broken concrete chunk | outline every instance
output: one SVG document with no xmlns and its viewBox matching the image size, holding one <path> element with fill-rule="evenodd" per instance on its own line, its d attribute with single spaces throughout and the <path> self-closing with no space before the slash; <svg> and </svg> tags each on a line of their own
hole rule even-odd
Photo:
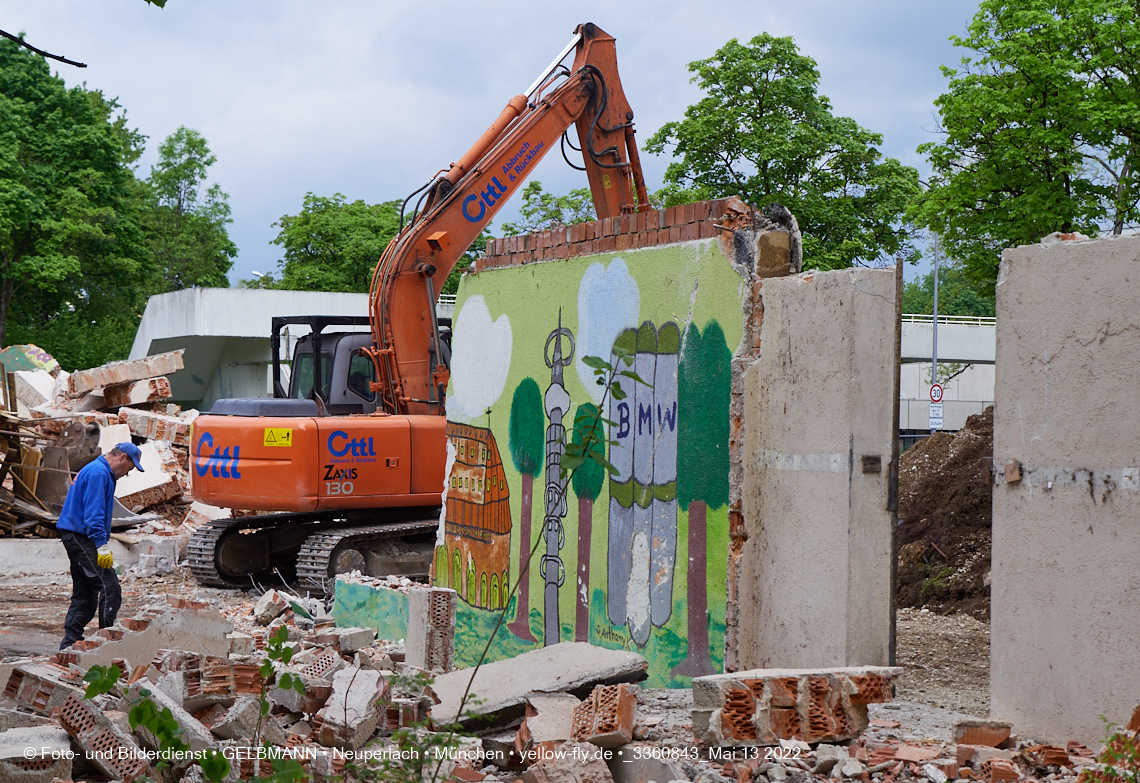
<svg viewBox="0 0 1140 783">
<path fill-rule="evenodd" d="M 643 783 L 647 781 L 656 781 L 660 783 L 668 783 L 672 781 L 687 781 L 688 777 L 679 762 L 665 758 L 654 757 L 652 753 L 637 754 L 626 751 L 621 757 L 615 753 L 606 761 L 616 783 Z"/>
<path fill-rule="evenodd" d="M 896 667 L 848 667 L 810 670 L 756 670 L 695 678 L 692 683 L 694 700 L 693 731 L 697 739 L 724 746 L 755 745 L 772 745 L 783 739 L 798 737 L 810 742 L 851 740 L 868 726 L 867 704 L 891 701 L 892 679 L 903 671 Z"/>
<path fill-rule="evenodd" d="M 560 743 L 572 738 L 574 725 L 575 711 L 581 703 L 577 697 L 566 693 L 534 693 L 526 695 L 525 717 L 516 734 L 515 746 L 520 754 L 540 745 L 547 745 L 553 749 L 555 743 Z"/>
<path fill-rule="evenodd" d="M 377 671 L 353 668 L 338 671 L 333 677 L 333 692 L 326 704 L 317 714 L 321 724 L 317 734 L 318 742 L 327 747 L 358 749 L 368 740 L 378 724 L 380 716 L 379 700 L 385 695 L 386 682 Z"/>
<path fill-rule="evenodd" d="M 14 372 L 17 399 L 25 404 L 29 409 L 41 405 L 54 403 L 54 395 L 55 379 L 46 370 L 19 370 Z"/>
<path fill-rule="evenodd" d="M 125 408 L 119 411 L 119 418 L 132 434 L 152 440 L 165 441 L 184 446 L 188 446 L 193 417 L 187 418 L 132 408 Z"/>
<path fill-rule="evenodd" d="M 564 642 L 528 652 L 510 659 L 484 664 L 475 676 L 470 690 L 485 701 L 477 708 L 481 716 L 496 725 L 504 725 L 523 716 L 526 695 L 531 692 L 578 692 L 583 696 L 597 684 L 612 684 L 645 680 L 648 666 L 646 659 L 637 653 L 598 647 L 586 643 Z M 456 723 L 460 700 L 472 676 L 470 669 L 461 669 L 436 677 L 432 687 L 440 702 L 432 710 L 432 717 L 438 724 Z M 472 716 L 465 714 L 460 722 L 472 720 Z"/>
<path fill-rule="evenodd" d="M 188 487 L 188 480 L 169 444 L 161 441 L 150 441 L 139 446 L 144 472 L 132 471 L 116 483 L 115 496 L 129 510 L 137 512 L 149 506 L 169 500 L 183 493 Z"/>
<path fill-rule="evenodd" d="M 260 722 L 261 740 L 276 745 L 285 745 L 288 738 L 283 728 L 275 721 L 261 716 L 260 701 L 252 696 L 240 696 L 235 700 L 233 705 L 210 727 L 210 731 L 219 738 L 251 740 L 258 731 Z"/>
<path fill-rule="evenodd" d="M 175 351 L 149 356 L 138 359 L 113 362 L 96 368 L 76 371 L 69 377 L 69 386 L 71 394 L 79 394 L 96 389 L 172 374 L 184 368 L 182 356 L 184 350 L 180 349 Z"/>
<path fill-rule="evenodd" d="M 589 742 L 600 747 L 609 748 L 619 747 L 632 741 L 636 715 L 637 697 L 634 687 L 622 684 L 609 686 L 597 685 L 589 696 L 576 709 L 574 715 L 573 738 L 578 741 Z"/>
<path fill-rule="evenodd" d="M 956 723 L 954 727 L 955 743 L 962 744 L 992 747 L 997 748 L 1009 739 L 1012 727 L 1010 723 L 1001 721 L 981 720 L 963 720 Z"/>
<path fill-rule="evenodd" d="M 351 653 L 371 645 L 376 639 L 376 632 L 374 628 L 352 628 L 336 629 L 337 642 L 340 653 Z"/>
<path fill-rule="evenodd" d="M 294 674 L 294 678 L 299 677 L 306 687 L 303 694 L 291 688 L 285 689 L 276 686 L 271 688 L 267 696 L 269 701 L 295 713 L 313 714 L 320 710 L 328 700 L 332 693 L 332 686 L 324 679 L 307 676 L 303 674 Z"/>
<path fill-rule="evenodd" d="M 346 664 L 336 651 L 331 648 L 324 648 L 313 661 L 302 669 L 302 674 L 309 677 L 320 678 L 331 682 L 334 674 L 344 668 Z"/>
<path fill-rule="evenodd" d="M 71 682 L 69 669 L 50 663 L 26 663 L 17 666 L 13 669 L 5 688 L 3 695 L 16 701 L 19 706 L 41 715 L 48 715 L 54 707 L 62 705 L 69 695 L 81 695 L 83 683 L 77 677 Z"/>
<path fill-rule="evenodd" d="M 105 387 L 103 391 L 104 405 L 115 408 L 158 401 L 169 398 L 171 394 L 171 386 L 168 378 L 164 376 Z"/>
<path fill-rule="evenodd" d="M 197 752 L 205 750 L 212 746 L 214 741 L 209 730 L 200 722 L 184 709 L 182 702 L 170 696 L 159 688 L 143 688 L 140 683 L 128 687 L 126 698 L 130 703 L 145 697 L 150 698 L 160 710 L 169 709 L 181 732 L 179 739 L 189 745 L 192 751 Z M 154 749 L 160 748 L 160 742 L 144 727 L 140 725 L 135 731 L 145 744 Z"/>
<path fill-rule="evenodd" d="M 49 783 L 54 779 L 70 779 L 72 767 L 70 738 L 66 731 L 57 726 L 51 727 L 34 727 L 14 728 L 0 733 L 0 780 L 24 783 Z"/>
<path fill-rule="evenodd" d="M 252 655 L 256 648 L 255 640 L 253 636 L 240 632 L 236 631 L 226 636 L 230 643 L 229 652 L 230 655 Z"/>
<path fill-rule="evenodd" d="M 522 775 L 521 780 L 525 783 L 614 783 L 614 778 L 603 757 L 604 751 L 591 744 L 570 741 L 562 745 L 558 753 L 552 753 L 533 765 Z"/>
<path fill-rule="evenodd" d="M 406 662 L 418 668 L 437 673 L 445 673 L 453 670 L 457 601 L 457 594 L 454 590 L 439 587 L 423 588 L 417 587 L 408 590 L 408 621 L 406 643 Z"/>
<path fill-rule="evenodd" d="M 272 588 L 260 597 L 255 606 L 253 612 L 254 619 L 261 625 L 268 625 L 288 608 L 288 600 Z"/>
<path fill-rule="evenodd" d="M 60 723 L 75 743 L 81 747 L 89 760 L 109 778 L 129 783 L 146 775 L 150 768 L 133 737 L 121 731 L 116 724 L 76 693 L 71 693 L 64 702 L 59 717 Z"/>
</svg>

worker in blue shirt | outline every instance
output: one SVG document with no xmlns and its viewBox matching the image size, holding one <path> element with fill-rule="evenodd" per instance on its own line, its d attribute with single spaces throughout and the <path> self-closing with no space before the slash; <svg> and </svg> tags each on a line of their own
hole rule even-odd
<svg viewBox="0 0 1140 783">
<path fill-rule="evenodd" d="M 135 467 L 142 473 L 140 448 L 129 441 L 117 444 L 107 456 L 100 456 L 80 470 L 69 490 L 56 526 L 69 557 L 73 586 L 71 602 L 65 621 L 65 634 L 60 646 L 61 651 L 82 639 L 85 627 L 98 610 L 100 629 L 113 625 L 121 605 L 121 590 L 113 565 L 113 557 L 109 544 L 116 481 Z"/>
</svg>

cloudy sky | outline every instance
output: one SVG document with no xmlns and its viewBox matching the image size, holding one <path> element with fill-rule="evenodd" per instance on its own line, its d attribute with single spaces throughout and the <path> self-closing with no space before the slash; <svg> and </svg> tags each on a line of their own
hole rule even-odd
<svg viewBox="0 0 1140 783">
<path fill-rule="evenodd" d="M 305 192 L 376 202 L 404 197 L 462 154 L 514 94 L 523 91 L 567 42 L 578 23 L 592 21 L 617 39 L 620 74 L 643 141 L 664 122 L 679 118 L 700 93 L 689 81 L 688 62 L 708 57 L 731 37 L 746 40 L 761 32 L 794 37 L 801 50 L 819 63 L 822 90 L 839 113 L 884 136 L 883 152 L 927 172 L 914 147 L 933 137 L 933 101 L 946 87 L 938 66 L 956 64 L 963 52 L 949 45 L 948 36 L 963 33 L 977 7 L 977 0 L 801 0 L 797 3 L 730 0 L 708 3 L 662 0 L 651 3 L 580 2 L 539 5 L 508 0 L 496 4 L 425 0 L 401 3 L 346 0 L 318 3 L 283 0 L 169 0 L 164 10 L 137 0 L 0 0 L 0 30 L 25 33 L 28 43 L 88 64 L 86 70 L 58 64 L 58 72 L 71 85 L 83 82 L 119 99 L 132 125 L 150 138 L 139 174 L 148 175 L 158 143 L 182 124 L 204 133 L 217 157 L 212 176 L 230 196 L 234 220 L 229 233 L 240 249 L 230 280 L 277 269 L 276 218 L 299 212 Z M 533 175 L 555 194 L 585 185 L 585 178 L 551 153 Z M 660 187 L 667 158 L 642 155 L 650 190 Z M 519 205 L 511 203 L 498 217 L 511 221 Z"/>
</svg>

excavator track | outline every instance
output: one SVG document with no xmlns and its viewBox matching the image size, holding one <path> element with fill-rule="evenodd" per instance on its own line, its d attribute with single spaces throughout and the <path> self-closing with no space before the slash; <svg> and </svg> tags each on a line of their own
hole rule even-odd
<svg viewBox="0 0 1140 783">
<path fill-rule="evenodd" d="M 414 520 L 361 527 L 348 527 L 326 530 L 308 537 L 302 546 L 297 558 L 297 578 L 301 587 L 316 595 L 325 595 L 329 592 L 330 582 L 335 573 L 354 567 L 363 571 L 363 560 L 359 553 L 359 549 L 381 541 L 413 535 L 430 533 L 437 529 L 438 520 Z M 341 554 L 341 562 L 333 563 L 334 554 Z"/>
<path fill-rule="evenodd" d="M 188 564 L 196 580 L 204 586 L 250 588 L 259 580 L 277 579 L 278 575 L 290 581 L 295 577 L 312 593 L 323 595 L 331 582 L 330 577 L 337 572 L 356 568 L 367 574 L 365 552 L 375 543 L 432 534 L 438 525 L 436 519 L 409 520 L 405 518 L 372 525 L 352 524 L 342 512 L 313 512 L 309 513 L 278 513 L 216 520 L 199 528 L 191 538 L 187 550 Z M 336 568 L 330 571 L 333 556 L 337 558 Z"/>
</svg>

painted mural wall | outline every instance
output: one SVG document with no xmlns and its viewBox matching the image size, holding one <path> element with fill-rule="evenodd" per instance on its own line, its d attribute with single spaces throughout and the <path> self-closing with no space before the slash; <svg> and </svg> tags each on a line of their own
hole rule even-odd
<svg viewBox="0 0 1140 783">
<path fill-rule="evenodd" d="M 729 480 L 729 410 L 732 356 L 743 339 L 742 299 L 750 289 L 713 238 L 659 246 L 490 269 L 464 277 L 458 292 L 448 406 L 450 467 L 443 523 L 435 560 L 434 583 L 455 589 L 461 597 L 455 655 L 460 666 L 475 663 L 504 606 L 508 614 L 491 650 L 495 660 L 561 641 L 578 641 L 641 652 L 649 661 L 650 686 L 687 686 L 691 678 L 723 670 Z M 611 476 L 590 460 L 564 486 L 557 466 L 576 417 L 601 405 L 609 421 L 610 460 L 619 471 Z M 606 398 L 585 356 L 612 358 L 615 345 L 635 353 L 634 370 L 653 386 L 624 383 L 625 399 Z"/>
</svg>

